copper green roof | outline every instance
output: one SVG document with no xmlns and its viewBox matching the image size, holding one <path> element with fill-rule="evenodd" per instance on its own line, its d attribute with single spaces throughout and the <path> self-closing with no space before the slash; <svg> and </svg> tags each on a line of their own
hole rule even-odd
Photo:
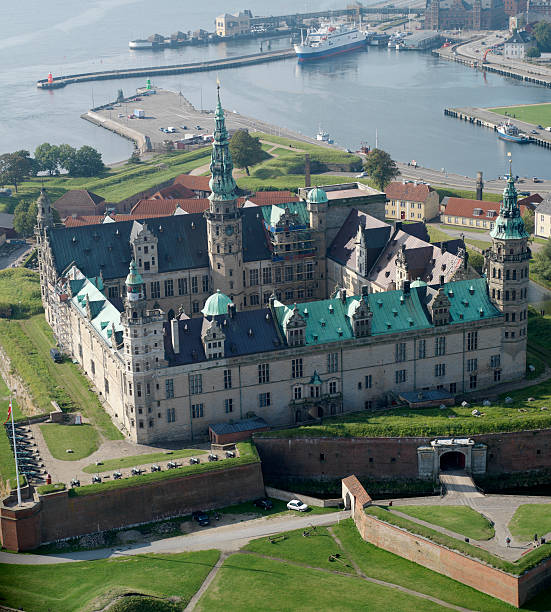
<svg viewBox="0 0 551 612">
<path fill-rule="evenodd" d="M 459 323 L 473 321 L 495 317 L 502 316 L 501 312 L 497 309 L 490 299 L 487 289 L 486 279 L 482 278 L 446 283 L 444 286 L 444 291 L 450 302 L 450 315 L 451 323 Z"/>
<path fill-rule="evenodd" d="M 300 226 L 308 227 L 309 223 L 309 215 L 305 203 L 301 201 L 274 205 L 262 206 L 261 209 L 262 214 L 267 226 L 274 229 L 283 214 L 287 211 L 291 214 L 297 214 Z"/>
<path fill-rule="evenodd" d="M 510 173 L 507 184 L 503 193 L 503 200 L 500 208 L 500 212 L 490 233 L 491 237 L 496 239 L 513 240 L 525 239 L 529 237 L 529 233 L 526 230 L 517 202 L 517 194 L 512 173 Z"/>
<path fill-rule="evenodd" d="M 307 197 L 307 202 L 312 203 L 327 203 L 328 201 L 327 195 L 325 191 L 319 187 L 315 187 L 309 191 Z"/>
<path fill-rule="evenodd" d="M 226 295 L 220 292 L 219 288 L 217 291 L 206 300 L 205 305 L 201 312 L 206 316 L 214 316 L 223 314 L 227 314 L 228 310 L 228 305 L 232 304 L 231 299 Z"/>
<path fill-rule="evenodd" d="M 419 278 L 416 279 L 416 280 L 411 283 L 411 288 L 414 288 L 426 286 L 428 284 L 424 281 L 423 281 Z"/>
<path fill-rule="evenodd" d="M 215 126 L 210 168 L 211 176 L 209 183 L 212 192 L 209 197 L 210 200 L 229 201 L 236 199 L 236 191 L 237 187 L 233 177 L 233 164 L 229 148 L 229 136 L 226 128 L 224 112 L 220 100 L 220 90 L 218 86 L 218 96 L 217 107 L 215 113 Z"/>
<path fill-rule="evenodd" d="M 129 268 L 129 272 L 126 279 L 125 284 L 132 287 L 136 286 L 140 286 L 144 284 L 143 278 L 139 272 L 138 272 L 136 264 L 134 260 L 131 260 Z"/>
</svg>

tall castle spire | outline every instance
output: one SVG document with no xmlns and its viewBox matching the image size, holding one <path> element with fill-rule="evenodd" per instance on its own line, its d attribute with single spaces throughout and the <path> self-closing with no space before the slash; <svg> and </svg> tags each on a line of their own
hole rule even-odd
<svg viewBox="0 0 551 612">
<path fill-rule="evenodd" d="M 521 216 L 517 201 L 518 196 L 512 172 L 512 167 L 510 166 L 508 181 L 503 193 L 503 199 L 500 208 L 500 212 L 490 233 L 490 236 L 495 239 L 525 239 L 529 237 L 529 233 L 526 230 L 524 222 Z"/>
<path fill-rule="evenodd" d="M 237 187 L 232 174 L 233 168 L 233 164 L 229 148 L 229 136 L 226 128 L 224 112 L 220 99 L 220 85 L 218 82 L 217 89 L 217 105 L 215 113 L 215 124 L 213 148 L 211 156 L 210 170 L 212 175 L 209 184 L 212 192 L 209 198 L 210 200 L 227 201 L 233 200 L 237 198 L 236 191 Z"/>
</svg>

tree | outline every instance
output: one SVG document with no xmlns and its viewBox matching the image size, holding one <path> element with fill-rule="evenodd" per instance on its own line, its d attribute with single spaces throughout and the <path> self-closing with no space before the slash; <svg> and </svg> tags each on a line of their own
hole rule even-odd
<svg viewBox="0 0 551 612">
<path fill-rule="evenodd" d="M 105 168 L 102 159 L 102 155 L 95 149 L 87 145 L 83 145 L 76 153 L 75 158 L 75 166 L 70 174 L 77 176 L 83 176 L 87 177 L 96 176 L 102 172 Z"/>
<path fill-rule="evenodd" d="M 250 176 L 249 167 L 263 161 L 266 157 L 261 145 L 259 138 L 253 137 L 245 130 L 237 130 L 231 138 L 229 147 L 232 158 L 235 165 L 240 168 L 245 169 L 247 175 Z"/>
<path fill-rule="evenodd" d="M 528 208 L 527 207 L 522 217 L 524 221 L 526 230 L 529 234 L 533 234 L 535 229 L 535 215 L 533 211 Z"/>
<path fill-rule="evenodd" d="M 59 163 L 60 167 L 71 173 L 71 169 L 74 168 L 75 163 L 76 151 L 74 148 L 67 144 L 62 144 L 58 146 L 59 158 Z"/>
<path fill-rule="evenodd" d="M 398 176 L 400 172 L 395 162 L 388 153 L 380 149 L 373 149 L 367 156 L 364 165 L 365 170 L 381 191 L 383 190 L 390 181 Z"/>
<path fill-rule="evenodd" d="M 15 231 L 22 237 L 27 237 L 33 234 L 35 223 L 36 225 L 37 207 L 36 202 L 31 203 L 22 199 L 16 207 L 14 213 L 14 218 L 13 222 Z"/>
<path fill-rule="evenodd" d="M 536 39 L 537 45 L 540 52 L 551 52 L 551 24 L 546 22 L 540 21 L 542 22 L 537 23 L 533 30 L 533 33 Z"/>
<path fill-rule="evenodd" d="M 542 55 L 541 54 L 540 50 L 536 47 L 530 47 L 526 52 L 526 57 L 531 58 L 538 58 Z"/>
<path fill-rule="evenodd" d="M 551 240 L 547 240 L 545 244 L 544 248 L 535 254 L 534 259 L 533 268 L 535 273 L 540 276 L 547 280 L 551 280 Z"/>
<path fill-rule="evenodd" d="M 9 153 L 0 155 L 0 184 L 13 184 L 17 194 L 19 183 L 33 173 L 33 164 L 28 151 L 24 150 L 20 150 L 13 153 Z"/>
<path fill-rule="evenodd" d="M 59 171 L 60 154 L 59 147 L 46 142 L 38 146 L 35 151 L 34 157 L 36 161 L 38 171 L 48 172 L 50 176 L 58 173 Z"/>
</svg>

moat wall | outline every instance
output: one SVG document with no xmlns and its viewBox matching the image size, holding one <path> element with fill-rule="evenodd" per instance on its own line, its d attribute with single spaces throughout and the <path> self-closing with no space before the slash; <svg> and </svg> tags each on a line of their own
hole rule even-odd
<svg viewBox="0 0 551 612">
<path fill-rule="evenodd" d="M 417 448 L 427 444 L 436 437 L 372 438 L 285 438 L 255 437 L 255 442 L 262 462 L 264 477 L 268 483 L 284 480 L 308 480 L 333 481 L 355 473 L 360 480 L 411 480 L 419 478 Z M 490 475 L 551 469 L 551 429 L 518 432 L 472 435 L 473 441 L 488 445 L 486 474 Z"/>
<path fill-rule="evenodd" d="M 41 496 L 36 495 L 33 506 L 18 510 L 6 499 L 0 509 L 0 534 L 3 547 L 12 550 L 29 550 L 46 543 L 96 532 L 111 530 L 188 514 L 197 510 L 207 510 L 239 503 L 264 496 L 264 486 L 260 462 L 158 481 L 136 486 L 116 488 L 85 495 L 70 495 L 68 490 Z"/>
</svg>

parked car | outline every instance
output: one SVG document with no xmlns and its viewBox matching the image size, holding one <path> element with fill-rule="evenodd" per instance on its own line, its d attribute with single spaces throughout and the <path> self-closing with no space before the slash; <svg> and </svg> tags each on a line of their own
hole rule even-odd
<svg viewBox="0 0 551 612">
<path fill-rule="evenodd" d="M 257 499 L 254 503 L 255 506 L 260 508 L 264 510 L 269 510 L 273 508 L 273 504 L 271 500 L 266 498 L 260 498 L 262 499 Z"/>
<path fill-rule="evenodd" d="M 60 352 L 57 348 L 51 348 L 50 351 L 50 355 L 52 360 L 57 363 L 61 363 L 62 361 L 62 356 Z"/>
<path fill-rule="evenodd" d="M 203 511 L 197 511 L 192 514 L 193 521 L 194 519 L 199 525 L 200 526 L 206 526 L 210 524 L 210 519 L 207 513 Z"/>
<path fill-rule="evenodd" d="M 9 188 L 0 188 L 0 195 L 7 196 L 11 196 L 12 192 L 13 191 Z"/>
<path fill-rule="evenodd" d="M 532 179 L 534 183 L 541 183 L 542 181 L 543 180 L 537 177 L 533 177 L 533 179 Z"/>
<path fill-rule="evenodd" d="M 356 178 L 364 178 L 368 176 L 368 173 L 364 171 L 356 175 Z"/>
<path fill-rule="evenodd" d="M 291 510 L 302 512 L 306 511 L 310 507 L 301 501 L 302 500 L 295 499 L 288 501 L 287 507 L 290 511 Z"/>
</svg>

